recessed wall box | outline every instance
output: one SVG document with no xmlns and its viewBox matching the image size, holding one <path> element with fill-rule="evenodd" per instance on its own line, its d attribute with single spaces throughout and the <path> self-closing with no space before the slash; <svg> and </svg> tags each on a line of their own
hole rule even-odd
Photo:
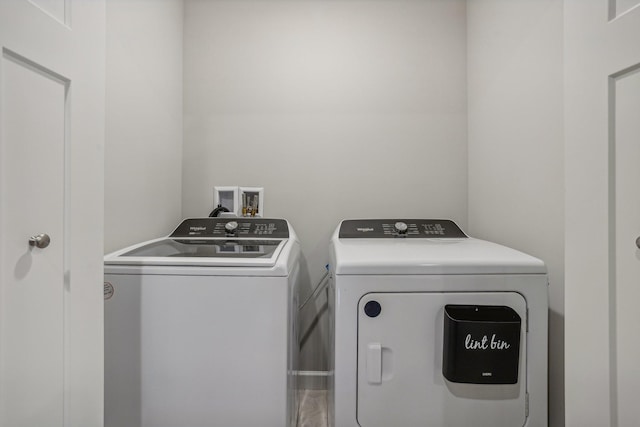
<svg viewBox="0 0 640 427">
<path fill-rule="evenodd" d="M 238 216 L 239 208 L 239 203 L 238 190 L 239 190 L 237 186 L 215 186 L 214 189 L 214 209 L 220 205 L 228 209 L 232 213 Z"/>
<path fill-rule="evenodd" d="M 264 187 L 239 187 L 239 206 L 238 216 L 242 216 L 249 217 L 253 216 L 258 217 L 264 217 Z"/>
</svg>

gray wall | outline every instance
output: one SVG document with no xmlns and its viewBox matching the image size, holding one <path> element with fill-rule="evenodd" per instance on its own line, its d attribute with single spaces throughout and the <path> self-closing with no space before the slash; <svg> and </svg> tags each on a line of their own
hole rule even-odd
<svg viewBox="0 0 640 427">
<path fill-rule="evenodd" d="M 182 62 L 183 0 L 108 0 L 106 6 L 106 132 L 105 155 L 105 253 L 134 243 L 168 234 L 181 217 L 182 151 Z"/>
<path fill-rule="evenodd" d="M 563 100 L 563 2 L 556 0 L 474 0 L 468 2 L 468 79 L 469 210 L 469 231 L 473 236 L 492 240 L 518 249 L 543 259 L 548 266 L 550 277 L 549 297 L 550 307 L 549 395 L 550 427 L 564 426 L 564 185 Z"/>
<path fill-rule="evenodd" d="M 301 238 L 306 281 L 304 295 L 324 272 L 331 233 L 341 219 L 357 217 L 447 217 L 467 226 L 466 67 L 466 2 L 462 0 L 312 1 L 236 1 L 189 0 L 185 1 L 183 212 L 184 216 L 206 215 L 212 208 L 212 194 L 214 185 L 264 186 L 266 215 L 289 218 Z M 303 351 L 304 369 L 325 369 L 324 346 L 321 332 L 308 342 Z M 324 301 L 316 301 L 315 310 L 322 312 Z M 302 313 L 308 322 L 314 313 Z"/>
</svg>

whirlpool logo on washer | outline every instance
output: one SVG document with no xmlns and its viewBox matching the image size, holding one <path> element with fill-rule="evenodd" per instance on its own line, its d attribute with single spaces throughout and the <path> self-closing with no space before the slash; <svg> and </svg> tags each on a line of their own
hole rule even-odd
<svg viewBox="0 0 640 427">
<path fill-rule="evenodd" d="M 366 233 L 366 232 L 370 232 L 374 231 L 374 228 L 368 227 L 366 228 L 362 227 L 364 228 L 356 228 L 356 231 Z"/>
</svg>

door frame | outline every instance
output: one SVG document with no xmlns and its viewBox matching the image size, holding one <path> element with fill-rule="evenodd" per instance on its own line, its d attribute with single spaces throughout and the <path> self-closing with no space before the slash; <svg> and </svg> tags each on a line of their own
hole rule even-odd
<svg viewBox="0 0 640 427">
<path fill-rule="evenodd" d="M 640 6 L 617 16 L 612 1 L 565 0 L 564 8 L 565 38 L 564 43 L 565 59 L 565 285 L 565 409 L 567 426 L 618 426 L 616 351 L 617 343 L 616 308 L 615 203 L 615 92 L 616 80 L 640 64 L 640 51 L 631 36 L 640 30 Z"/>
<path fill-rule="evenodd" d="M 62 0 L 53 5 L 35 0 L 10 0 L 0 4 L 0 48 L 3 56 L 9 52 L 57 75 L 67 83 L 65 107 L 65 159 L 66 165 L 64 271 L 64 367 L 64 427 L 101 427 L 103 423 L 103 384 L 104 380 L 103 309 L 104 169 L 105 115 L 105 0 Z M 64 10 L 58 15 L 44 9 L 48 6 L 55 8 L 61 5 Z M 34 203 L 29 209 L 47 209 Z"/>
</svg>

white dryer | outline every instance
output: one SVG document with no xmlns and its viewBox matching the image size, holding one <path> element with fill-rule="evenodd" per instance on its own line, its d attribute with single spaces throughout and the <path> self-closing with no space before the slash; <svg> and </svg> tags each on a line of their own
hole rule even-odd
<svg viewBox="0 0 640 427">
<path fill-rule="evenodd" d="M 340 427 L 547 427 L 547 366 L 548 284 L 545 265 L 542 261 L 507 247 L 468 237 L 450 220 L 388 219 L 384 220 L 345 220 L 338 227 L 331 241 L 329 303 L 332 340 L 329 385 L 329 418 L 331 426 Z"/>
<path fill-rule="evenodd" d="M 105 427 L 166 427 L 187 426 L 200 427 L 295 426 L 297 409 L 293 379 L 298 351 L 295 327 L 297 300 L 296 280 L 299 273 L 300 248 L 295 232 L 286 220 L 255 218 L 201 218 L 184 220 L 168 237 L 145 242 L 105 256 Z"/>
</svg>

